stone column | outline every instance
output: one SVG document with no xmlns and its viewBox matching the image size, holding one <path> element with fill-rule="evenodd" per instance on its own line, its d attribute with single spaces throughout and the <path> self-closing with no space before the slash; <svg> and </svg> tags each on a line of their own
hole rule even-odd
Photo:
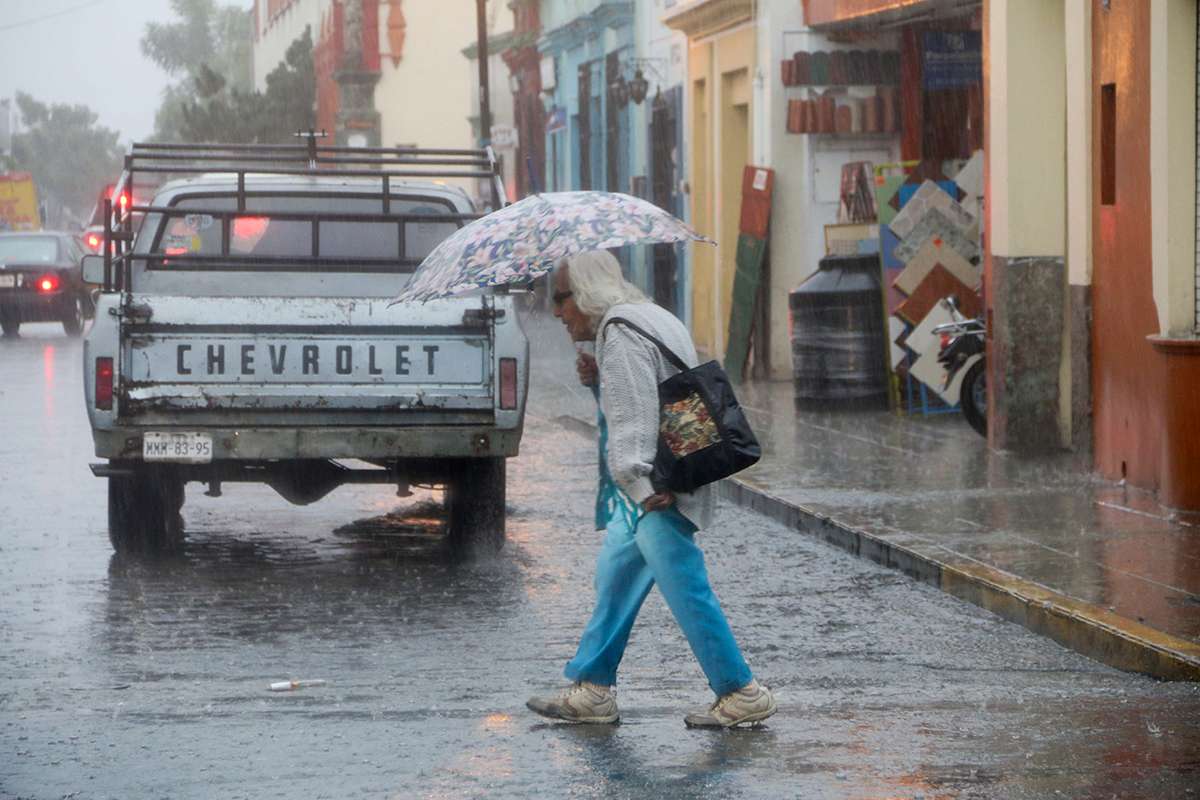
<svg viewBox="0 0 1200 800">
<path fill-rule="evenodd" d="M 336 124 L 336 144 L 343 146 L 378 147 L 381 143 L 381 116 L 374 105 L 374 89 L 380 78 L 380 72 L 366 69 L 362 47 L 363 35 L 362 0 L 344 0 L 344 27 L 343 32 L 344 50 L 341 69 L 333 75 L 339 86 L 340 101 Z"/>
<path fill-rule="evenodd" d="M 1042 0 L 987 0 L 985 7 L 985 84 L 987 156 L 985 286 L 988 328 L 989 396 L 989 443 L 993 448 L 1023 452 L 1042 452 L 1059 448 L 1070 437 L 1069 422 L 1064 432 L 1061 412 L 1063 341 L 1067 318 L 1066 229 L 1066 84 L 1064 4 Z"/>
</svg>

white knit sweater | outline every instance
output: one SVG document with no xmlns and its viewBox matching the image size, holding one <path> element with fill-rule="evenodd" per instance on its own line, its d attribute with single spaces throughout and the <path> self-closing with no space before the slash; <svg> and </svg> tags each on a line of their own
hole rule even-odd
<svg viewBox="0 0 1200 800">
<path fill-rule="evenodd" d="M 621 317 L 629 320 L 660 340 L 690 367 L 697 366 L 698 358 L 691 337 L 685 326 L 670 312 L 651 302 L 636 304 L 623 304 L 612 307 L 601 321 L 597 331 L 596 350 L 599 370 L 601 406 L 609 428 L 607 463 L 616 484 L 639 504 L 655 493 L 649 478 L 657 450 L 660 413 L 657 389 L 659 383 L 677 372 L 654 344 L 636 332 L 618 323 L 605 326 L 610 317 Z M 715 502 L 714 487 L 709 484 L 692 493 L 677 493 L 677 509 L 700 529 L 706 529 L 711 523 Z"/>
</svg>

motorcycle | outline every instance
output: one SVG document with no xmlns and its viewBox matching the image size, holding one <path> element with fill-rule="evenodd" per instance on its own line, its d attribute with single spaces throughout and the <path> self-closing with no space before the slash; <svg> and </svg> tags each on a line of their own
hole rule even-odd
<svg viewBox="0 0 1200 800">
<path fill-rule="evenodd" d="M 941 302 L 949 311 L 953 321 L 933 327 L 933 333 L 940 336 L 940 346 L 937 360 L 946 370 L 942 389 L 950 388 L 959 374 L 963 372 L 959 389 L 959 405 L 966 420 L 977 433 L 987 437 L 987 377 L 985 357 L 985 324 L 981 318 L 969 319 L 960 314 L 955 298 L 949 296 Z"/>
</svg>

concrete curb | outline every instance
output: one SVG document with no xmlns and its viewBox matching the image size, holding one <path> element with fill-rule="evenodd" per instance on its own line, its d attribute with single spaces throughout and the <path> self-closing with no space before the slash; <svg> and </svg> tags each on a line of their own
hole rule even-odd
<svg viewBox="0 0 1200 800">
<path fill-rule="evenodd" d="M 937 547 L 937 554 L 902 546 L 840 522 L 828 516 L 775 496 L 746 478 L 730 478 L 720 483 L 719 495 L 740 506 L 765 515 L 786 526 L 893 569 L 988 610 L 1089 657 L 1119 669 L 1146 674 L 1164 680 L 1200 681 L 1200 646 L 1113 613 L 1100 606 L 1063 595 L 1041 585 Z"/>
</svg>

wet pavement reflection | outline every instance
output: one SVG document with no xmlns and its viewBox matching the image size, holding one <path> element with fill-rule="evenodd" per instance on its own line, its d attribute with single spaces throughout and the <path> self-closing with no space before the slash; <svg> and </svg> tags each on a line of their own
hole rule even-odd
<svg viewBox="0 0 1200 800">
<path fill-rule="evenodd" d="M 0 341 L 0 470 L 0 608 L 0 797 L 343 798 L 896 798 L 1189 797 L 1200 784 L 1200 693 L 1195 685 L 1165 684 L 1109 669 L 980 610 L 726 504 L 703 541 L 715 587 L 756 674 L 778 692 L 782 710 L 765 727 L 739 732 L 687 731 L 682 714 L 711 700 L 701 673 L 657 592 L 648 600 L 621 670 L 621 725 L 589 728 L 550 724 L 524 710 L 525 697 L 557 684 L 592 602 L 591 567 L 601 539 L 589 526 L 596 454 L 587 427 L 558 420 L 586 416 L 588 397 L 570 384 L 570 348 L 546 321 L 530 321 L 538 347 L 530 414 L 521 457 L 510 464 L 509 542 L 498 558 L 455 565 L 440 550 L 443 521 L 436 491 L 399 499 L 389 487 L 347 485 L 311 507 L 292 507 L 264 486 L 233 485 L 215 499 L 190 486 L 184 512 L 189 538 L 181 556 L 160 561 L 114 557 L 106 537 L 103 482 L 90 476 L 91 444 L 81 399 L 80 345 L 30 324 L 19 341 Z M 324 679 L 328 685 L 273 694 L 267 685 L 287 679 Z"/>
<path fill-rule="evenodd" d="M 1175 514 L 1158 506 L 1151 494 L 1099 479 L 1073 453 L 1030 458 L 991 451 L 958 414 L 902 417 L 884 412 L 842 413 L 794 409 L 789 382 L 743 386 L 742 397 L 764 444 L 764 459 L 740 476 L 771 494 L 942 563 L 982 563 L 1184 639 L 1200 644 L 1200 517 Z"/>
</svg>

